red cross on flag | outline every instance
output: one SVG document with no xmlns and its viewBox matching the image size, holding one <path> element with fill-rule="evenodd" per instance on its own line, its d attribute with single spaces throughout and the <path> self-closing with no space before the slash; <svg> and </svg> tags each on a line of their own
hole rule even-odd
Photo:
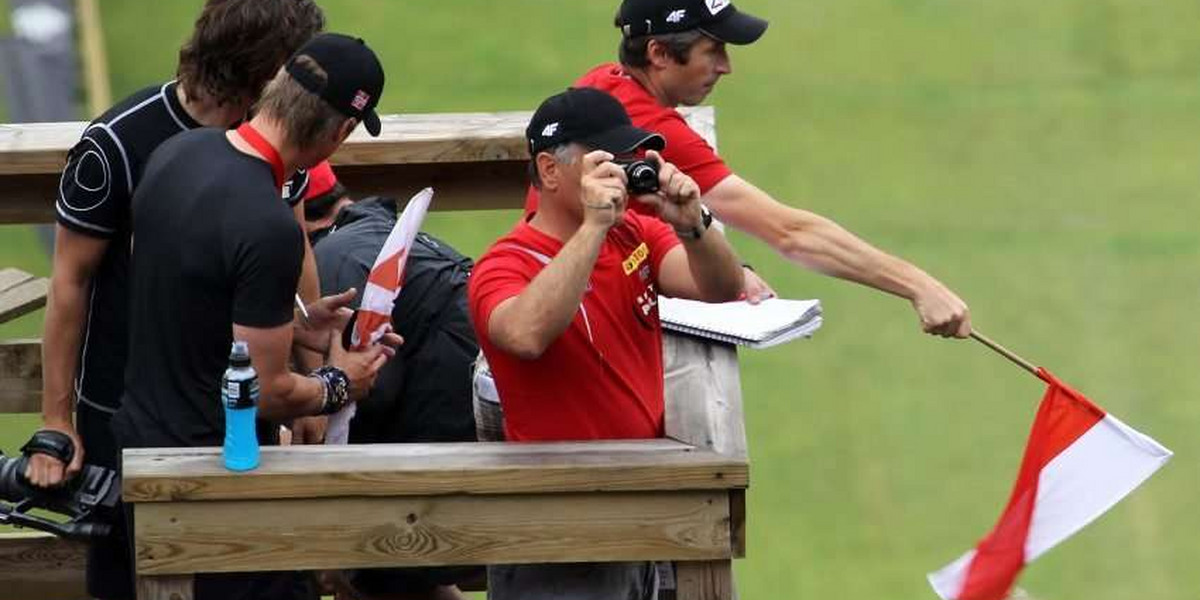
<svg viewBox="0 0 1200 600">
<path fill-rule="evenodd" d="M 378 342 L 387 331 L 386 327 L 390 325 L 394 304 L 403 286 L 405 269 L 408 255 L 425 217 L 434 194 L 432 188 L 425 188 L 409 201 L 380 251 L 367 280 L 356 316 L 351 338 L 351 349 L 360 350 Z M 352 403 L 330 417 L 326 437 L 326 444 L 346 444 L 349 424 L 356 411 L 356 405 Z"/>
</svg>

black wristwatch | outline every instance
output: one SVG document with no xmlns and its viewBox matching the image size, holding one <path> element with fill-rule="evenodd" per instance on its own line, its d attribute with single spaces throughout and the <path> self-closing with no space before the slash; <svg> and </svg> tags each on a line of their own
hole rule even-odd
<svg viewBox="0 0 1200 600">
<path fill-rule="evenodd" d="M 681 239 L 699 240 L 710 227 L 713 221 L 712 213 L 702 204 L 700 208 L 701 214 L 701 225 L 688 229 L 683 229 L 675 228 L 674 230 L 677 236 Z"/>
</svg>

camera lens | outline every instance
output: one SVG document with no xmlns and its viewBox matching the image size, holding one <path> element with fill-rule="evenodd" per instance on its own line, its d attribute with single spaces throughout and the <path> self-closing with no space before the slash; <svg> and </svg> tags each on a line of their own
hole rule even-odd
<svg viewBox="0 0 1200 600">
<path fill-rule="evenodd" d="M 24 473 L 26 462 L 23 457 L 7 457 L 0 453 L 0 500 L 16 502 L 32 495 L 33 491 L 24 478 Z"/>
<path fill-rule="evenodd" d="M 659 175 L 657 165 L 649 161 L 643 160 L 638 160 L 623 165 L 627 178 L 627 191 L 632 195 L 652 194 L 659 190 Z"/>
</svg>

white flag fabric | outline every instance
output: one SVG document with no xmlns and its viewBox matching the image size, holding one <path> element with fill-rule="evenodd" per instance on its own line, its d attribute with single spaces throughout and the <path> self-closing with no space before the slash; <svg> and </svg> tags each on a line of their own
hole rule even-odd
<svg viewBox="0 0 1200 600">
<path fill-rule="evenodd" d="M 381 249 L 365 284 L 351 337 L 352 349 L 360 350 L 378 342 L 386 332 L 386 326 L 391 323 L 391 316 L 395 301 L 403 287 L 404 275 L 409 252 L 426 215 L 434 193 L 432 188 L 424 188 L 409 201 Z M 347 444 L 349 424 L 356 411 L 356 404 L 352 403 L 330 417 L 326 434 L 326 444 Z"/>
<path fill-rule="evenodd" d="M 1153 439 L 1129 427 L 1041 368 L 1038 375 L 1049 384 L 1032 428 L 1016 484 L 1008 504 L 994 529 L 972 550 L 927 578 L 937 593 L 945 600 L 1003 600 L 1023 567 L 1103 514 L 1158 470 L 1173 454 Z"/>
</svg>

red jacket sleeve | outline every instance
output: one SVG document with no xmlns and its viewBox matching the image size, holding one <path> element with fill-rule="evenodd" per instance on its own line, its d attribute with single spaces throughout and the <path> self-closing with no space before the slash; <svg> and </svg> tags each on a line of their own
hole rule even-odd
<svg viewBox="0 0 1200 600">
<path fill-rule="evenodd" d="M 688 125 L 681 115 L 674 111 L 669 113 L 648 128 L 657 132 L 666 139 L 666 147 L 662 153 L 663 157 L 697 182 L 703 195 L 731 174 L 731 170 L 708 143 Z"/>
</svg>

